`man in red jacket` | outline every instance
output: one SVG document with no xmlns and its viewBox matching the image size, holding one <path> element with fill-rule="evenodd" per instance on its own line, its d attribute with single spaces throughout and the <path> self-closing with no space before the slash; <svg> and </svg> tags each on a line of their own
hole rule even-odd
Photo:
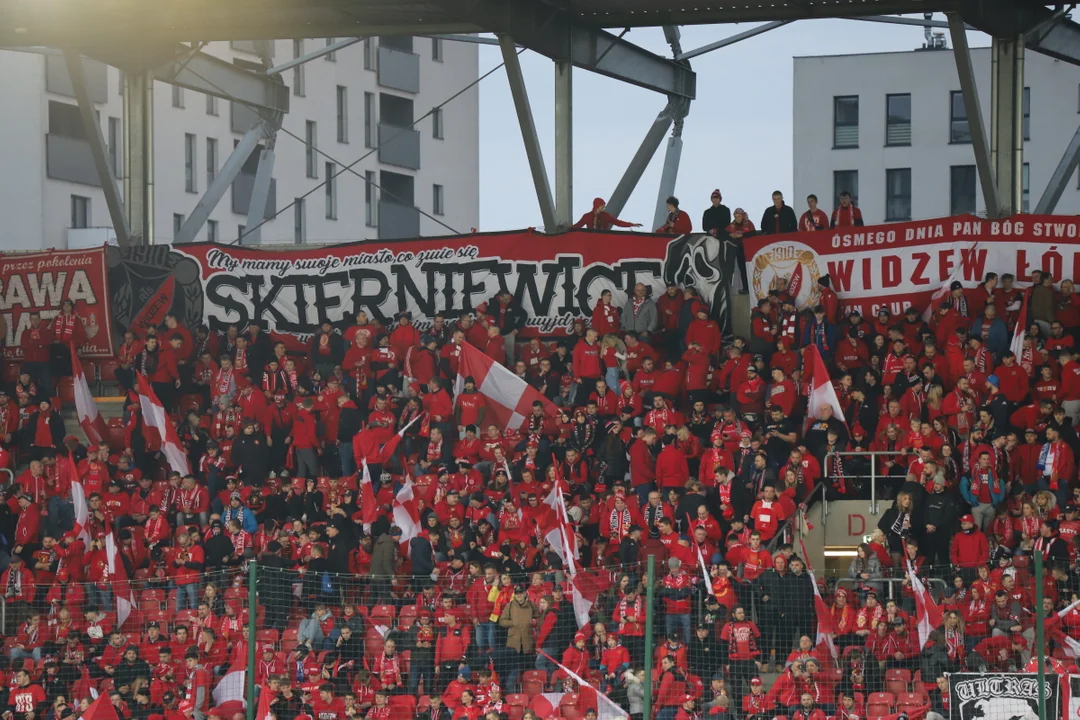
<svg viewBox="0 0 1080 720">
<path fill-rule="evenodd" d="M 577 384 L 579 393 L 586 395 L 595 387 L 595 381 L 604 376 L 600 356 L 600 348 L 597 342 L 597 331 L 589 327 L 585 334 L 584 340 L 575 344 L 573 352 L 573 366 L 572 373 Z"/>
<path fill-rule="evenodd" d="M 686 457 L 678 447 L 673 436 L 665 435 L 663 441 L 663 447 L 656 461 L 656 483 L 658 488 L 665 492 L 667 488 L 683 489 L 689 477 L 689 471 Z"/>
<path fill-rule="evenodd" d="M 692 232 L 692 223 L 690 217 L 686 212 L 679 209 L 679 201 L 677 197 L 671 195 L 666 202 L 668 213 L 665 223 L 655 230 L 656 233 L 676 235 L 683 235 Z"/>
<path fill-rule="evenodd" d="M 47 325 L 43 323 L 39 314 L 33 311 L 29 317 L 30 325 L 22 331 L 20 340 L 23 351 L 23 361 L 22 368 L 23 372 L 29 373 L 40 386 L 46 389 L 52 389 L 52 377 L 49 364 L 49 347 L 52 342 L 52 333 Z"/>
<path fill-rule="evenodd" d="M 639 504 L 643 505 L 648 499 L 649 492 L 654 489 L 656 478 L 656 459 L 653 455 L 652 449 L 656 442 L 657 432 L 651 428 L 645 428 L 629 450 L 631 479 L 631 486 L 638 497 Z"/>
<path fill-rule="evenodd" d="M 980 529 L 976 528 L 974 517 L 969 513 L 960 518 L 961 531 L 953 538 L 951 552 L 952 563 L 959 568 L 966 581 L 971 583 L 975 578 L 978 567 L 986 565 L 988 557 L 988 543 L 986 537 Z"/>
</svg>

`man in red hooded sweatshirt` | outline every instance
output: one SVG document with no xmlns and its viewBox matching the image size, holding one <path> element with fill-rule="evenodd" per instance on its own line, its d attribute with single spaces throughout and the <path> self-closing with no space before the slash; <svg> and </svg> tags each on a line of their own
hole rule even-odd
<svg viewBox="0 0 1080 720">
<path fill-rule="evenodd" d="M 656 233 L 678 235 L 689 234 L 692 230 L 692 223 L 690 217 L 686 212 L 679 209 L 679 201 L 677 197 L 672 196 L 667 199 L 666 203 L 668 211 L 666 222 L 655 231 Z"/>
<path fill-rule="evenodd" d="M 634 228 L 643 226 L 639 223 L 632 223 L 620 220 L 606 211 L 606 202 L 600 197 L 593 199 L 593 209 L 583 215 L 580 220 L 568 229 L 584 228 L 609 231 L 613 226 Z"/>
</svg>

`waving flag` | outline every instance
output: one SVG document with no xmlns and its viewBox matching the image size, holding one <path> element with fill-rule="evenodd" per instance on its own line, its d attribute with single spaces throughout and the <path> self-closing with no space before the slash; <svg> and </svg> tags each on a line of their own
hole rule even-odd
<svg viewBox="0 0 1080 720">
<path fill-rule="evenodd" d="M 110 699 L 109 693 L 101 693 L 81 716 L 81 720 L 119 720 L 116 710 Z"/>
<path fill-rule="evenodd" d="M 576 533 L 570 520 L 563 493 L 569 489 L 562 477 L 557 473 L 554 486 L 543 502 L 554 510 L 547 515 L 538 530 L 562 560 L 570 581 L 570 592 L 578 627 L 583 627 L 589 623 L 591 610 L 596 598 L 595 588 L 589 583 L 585 573 L 579 574 L 576 559 L 578 554 Z"/>
<path fill-rule="evenodd" d="M 579 706 L 589 707 L 593 705 L 592 701 L 595 697 L 598 720 L 624 720 L 629 717 L 628 713 L 604 694 L 590 685 L 587 681 L 549 655 L 538 649 L 537 652 L 554 664 L 570 678 L 578 683 Z M 542 717 L 550 717 L 552 713 L 540 715 Z M 555 707 L 557 708 L 559 698 L 555 698 Z"/>
<path fill-rule="evenodd" d="M 183 449 L 174 424 L 145 376 L 137 374 L 137 389 L 144 426 L 156 429 L 160 436 L 162 450 L 168 461 L 171 469 L 184 475 L 191 474 L 187 456 Z"/>
<path fill-rule="evenodd" d="M 413 490 L 413 484 L 410 476 L 406 474 L 404 484 L 395 497 L 393 508 L 393 523 L 402 530 L 401 544 L 407 546 L 413 538 L 418 536 L 420 532 L 420 518 Z"/>
<path fill-rule="evenodd" d="M 806 566 L 815 596 L 815 609 L 817 622 L 816 645 L 826 644 L 834 660 L 838 657 L 838 651 L 833 639 L 835 632 L 835 624 L 828 606 L 822 597 L 812 568 L 804 541 L 800 536 L 799 541 L 802 554 L 801 556 Z"/>
<path fill-rule="evenodd" d="M 107 434 L 105 422 L 99 412 L 92 394 L 89 388 L 85 374 L 73 343 L 70 347 L 73 380 L 73 384 L 76 412 L 79 422 L 89 442 L 96 445 L 104 441 Z"/>
<path fill-rule="evenodd" d="M 924 648 L 932 631 L 943 623 L 944 618 L 943 613 L 914 571 L 914 567 L 909 560 L 907 571 L 908 578 L 916 601 L 917 615 L 918 622 L 917 626 L 920 645 L 920 650 Z"/>
<path fill-rule="evenodd" d="M 368 464 L 366 458 L 362 464 L 362 470 L 359 482 L 359 494 L 361 514 L 361 521 L 367 528 L 378 518 L 378 510 L 377 501 L 372 483 Z"/>
<path fill-rule="evenodd" d="M 108 568 L 117 609 L 117 630 L 121 627 L 130 615 L 133 608 L 137 609 L 134 593 L 128 578 L 126 568 L 119 556 L 119 552 L 114 532 L 109 532 L 105 537 Z"/>
<path fill-rule="evenodd" d="M 812 388 L 809 398 L 808 418 L 819 418 L 821 408 L 827 405 L 832 407 L 834 416 L 842 422 L 846 422 L 839 400 L 819 350 L 815 344 L 811 344 L 806 348 L 809 355 L 809 360 L 812 364 Z"/>
<path fill-rule="evenodd" d="M 503 366 L 470 344 L 466 342 L 461 345 L 458 369 L 458 377 L 455 384 L 455 395 L 459 395 L 466 377 L 472 377 L 480 394 L 484 397 L 486 409 L 490 412 L 486 415 L 485 424 L 494 415 L 494 423 L 502 430 L 520 428 L 532 410 L 533 403 L 538 400 L 544 404 L 546 414 L 552 417 L 557 416 L 558 412 L 554 404 L 535 388 Z"/>
<path fill-rule="evenodd" d="M 1022 293 L 1023 298 L 1012 338 L 1010 349 L 1015 355 L 1017 364 L 1021 364 L 1024 350 L 1024 341 L 1028 311 L 1028 301 L 1030 293 L 1026 291 Z"/>
</svg>

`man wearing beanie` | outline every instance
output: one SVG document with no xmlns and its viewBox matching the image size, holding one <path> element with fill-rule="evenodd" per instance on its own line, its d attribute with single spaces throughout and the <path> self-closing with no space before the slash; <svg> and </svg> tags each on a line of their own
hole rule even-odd
<svg viewBox="0 0 1080 720">
<path fill-rule="evenodd" d="M 711 206 L 704 211 L 702 222 L 702 230 L 707 233 L 715 237 L 721 237 L 721 233 L 725 232 L 727 227 L 731 222 L 731 213 L 728 207 L 722 204 L 722 196 L 719 189 L 714 189 L 711 195 Z"/>
</svg>

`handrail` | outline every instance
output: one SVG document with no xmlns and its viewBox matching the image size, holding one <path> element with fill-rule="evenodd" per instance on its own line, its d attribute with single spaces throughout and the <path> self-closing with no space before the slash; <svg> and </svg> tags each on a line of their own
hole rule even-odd
<svg viewBox="0 0 1080 720">
<path fill-rule="evenodd" d="M 888 596 L 886 600 L 891 599 L 895 599 L 894 585 L 905 581 L 907 577 L 901 578 L 877 578 L 865 581 L 846 577 L 836 578 L 835 583 L 838 588 L 843 583 L 849 583 L 854 587 L 858 587 L 859 584 L 888 583 Z M 930 588 L 940 583 L 942 594 L 948 589 L 949 585 L 942 578 L 925 578 L 924 581 Z M 938 595 L 939 600 L 942 595 Z"/>
<path fill-rule="evenodd" d="M 829 466 L 829 458 L 837 456 L 841 457 L 852 456 L 869 456 L 871 464 L 871 487 L 870 514 L 876 516 L 878 512 L 876 493 L 876 482 L 877 478 L 876 469 L 876 457 L 880 455 L 896 455 L 897 451 L 834 451 L 826 454 L 825 459 L 825 468 Z M 827 478 L 827 473 L 823 475 Z"/>
<path fill-rule="evenodd" d="M 803 505 L 809 506 L 814 495 L 821 491 L 823 503 L 825 496 L 824 490 L 825 486 L 825 479 L 821 479 L 799 504 L 791 517 L 787 518 L 784 522 L 778 529 L 771 541 L 766 545 L 766 549 L 771 553 L 775 552 L 777 546 L 784 535 L 802 514 L 800 510 Z"/>
</svg>

